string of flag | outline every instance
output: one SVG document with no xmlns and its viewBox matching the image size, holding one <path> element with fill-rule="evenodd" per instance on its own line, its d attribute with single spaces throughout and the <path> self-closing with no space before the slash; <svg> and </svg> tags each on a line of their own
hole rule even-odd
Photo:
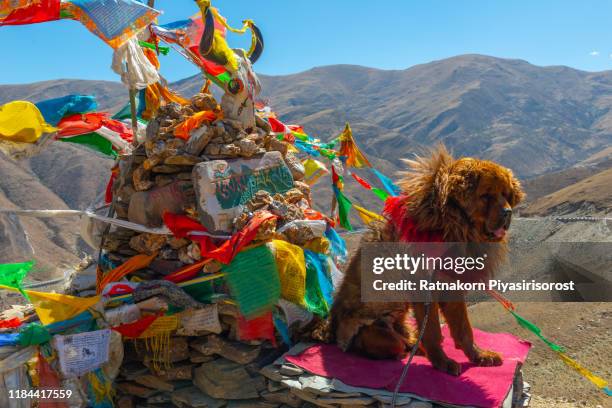
<svg viewBox="0 0 612 408">
<path fill-rule="evenodd" d="M 488 293 L 502 305 L 515 319 L 519 325 L 535 335 L 546 344 L 549 348 L 555 352 L 562 361 L 596 386 L 609 396 L 612 396 L 612 391 L 608 386 L 608 382 L 602 378 L 594 374 L 589 370 L 567 355 L 565 348 L 551 341 L 543 335 L 541 329 L 537 325 L 521 316 L 516 311 L 515 305 L 510 301 L 494 290 L 489 290 Z"/>
</svg>

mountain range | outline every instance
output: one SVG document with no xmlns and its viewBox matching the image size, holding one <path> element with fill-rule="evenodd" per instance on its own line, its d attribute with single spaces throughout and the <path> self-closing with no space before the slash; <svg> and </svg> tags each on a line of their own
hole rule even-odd
<svg viewBox="0 0 612 408">
<path fill-rule="evenodd" d="M 401 159 L 443 141 L 456 155 L 467 155 L 494 160 L 511 168 L 523 181 L 530 198 L 523 211 L 530 215 L 576 212 L 580 207 L 603 212 L 611 208 L 609 180 L 612 157 L 608 148 L 612 145 L 612 71 L 587 72 L 561 66 L 538 67 L 521 60 L 511 60 L 478 55 L 464 55 L 400 70 L 391 71 L 348 65 L 319 67 L 293 75 L 277 76 L 259 75 L 263 85 L 262 96 L 285 123 L 299 123 L 313 136 L 326 141 L 338 135 L 346 122 L 350 122 L 355 139 L 377 168 L 392 177 L 402 166 Z M 108 178 L 111 162 L 74 146 L 63 144 L 51 148 L 37 157 L 20 162 L 0 160 L 0 207 L 43 208 L 85 208 L 102 190 Z M 55 268 L 59 261 L 74 262 L 79 251 L 85 250 L 78 238 L 79 224 L 75 219 L 41 220 L 1 216 L 0 222 L 0 263 L 35 256 L 45 268 Z M 73 93 L 96 95 L 101 110 L 114 112 L 127 102 L 127 90 L 118 82 L 63 79 L 22 85 L 0 85 L 0 104 L 17 99 L 37 101 Z M 368 192 L 347 181 L 347 193 L 357 203 L 375 211 L 381 204 Z M 202 87 L 203 78 L 199 75 L 170 84 L 172 89 L 190 97 Z M 330 183 L 320 182 L 316 187 L 319 208 L 329 211 Z M 369 172 L 357 171 L 360 175 L 379 186 Z"/>
</svg>

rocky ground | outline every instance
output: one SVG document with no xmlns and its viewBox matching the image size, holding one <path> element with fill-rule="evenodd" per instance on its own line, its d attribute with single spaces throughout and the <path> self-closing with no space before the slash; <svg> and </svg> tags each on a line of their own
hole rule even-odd
<svg viewBox="0 0 612 408">
<path fill-rule="evenodd" d="M 524 378 L 532 387 L 532 407 L 538 408 L 549 407 L 611 407 L 609 397 L 573 370 L 568 367 L 543 343 L 536 337 L 518 325 L 512 316 L 496 303 L 486 302 L 470 306 L 470 315 L 474 326 L 489 331 L 509 332 L 532 342 L 533 346 L 523 370 Z M 518 313 L 539 326 L 546 337 L 567 348 L 567 354 L 599 376 L 605 379 L 612 378 L 610 359 L 612 352 L 612 303 L 561 303 L 537 302 L 516 304 Z"/>
</svg>

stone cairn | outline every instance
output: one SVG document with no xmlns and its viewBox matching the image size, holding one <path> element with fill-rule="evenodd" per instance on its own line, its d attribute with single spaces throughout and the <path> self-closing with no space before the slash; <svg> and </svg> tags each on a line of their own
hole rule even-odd
<svg viewBox="0 0 612 408">
<path fill-rule="evenodd" d="M 212 94 L 202 92 L 193 97 L 189 106 L 170 104 L 161 107 L 156 117 L 148 124 L 145 142 L 130 155 L 122 157 L 119 162 L 120 174 L 112 186 L 115 217 L 155 228 L 163 227 L 162 215 L 164 211 L 185 214 L 217 231 L 217 224 L 206 224 L 194 179 L 197 166 L 216 160 L 241 161 L 268 155 L 281 158 L 290 173 L 293 185 L 282 194 L 259 190 L 243 205 L 243 210 L 231 219 L 232 228 L 227 234 L 240 230 L 257 211 L 265 209 L 280 217 L 275 222 L 262 225 L 254 242 L 275 238 L 301 245 L 312 238 L 309 228 L 286 228 L 282 234 L 275 231 L 289 222 L 305 218 L 303 210 L 310 207 L 310 187 L 303 182 L 304 168 L 287 144 L 277 139 L 266 122 L 258 118 L 254 129 L 244 129 L 238 121 L 221 119 L 191 131 L 189 141 L 173 136 L 176 126 L 199 111 L 220 111 Z M 168 353 L 163 361 L 140 341 L 125 340 L 124 360 L 115 383 L 117 407 L 256 407 L 303 406 L 304 401 L 279 382 L 277 376 L 261 370 L 280 356 L 287 348 L 274 347 L 266 341 L 241 342 L 237 340 L 238 309 L 235 305 L 220 302 L 215 304 L 218 315 L 218 327 L 192 327 L 188 321 L 170 336 Z M 141 290 L 147 283 L 158 282 L 170 273 L 201 260 L 199 245 L 188 239 L 149 233 L 140 233 L 126 228 L 113 228 L 104 234 L 101 247 L 114 266 L 120 265 L 137 254 L 158 254 L 150 265 L 127 276 L 141 280 L 136 304 L 141 311 L 160 311 L 172 306 L 182 306 L 187 310 L 181 313 L 183 323 L 192 303 L 199 304 L 173 284 L 165 282 L 163 290 Z M 221 264 L 215 261 L 204 265 L 204 273 L 220 272 Z M 123 318 L 120 323 L 129 322 L 130 318 Z"/>
</svg>

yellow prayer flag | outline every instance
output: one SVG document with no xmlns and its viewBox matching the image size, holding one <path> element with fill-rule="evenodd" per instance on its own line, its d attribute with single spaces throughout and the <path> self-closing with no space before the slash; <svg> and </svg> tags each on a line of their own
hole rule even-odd
<svg viewBox="0 0 612 408">
<path fill-rule="evenodd" d="M 349 167 L 359 168 L 366 167 L 373 167 L 363 153 L 361 152 L 353 138 L 352 131 L 349 124 L 347 122 L 345 128 L 339 137 L 340 143 L 340 156 L 346 156 L 346 166 Z"/>
<path fill-rule="evenodd" d="M 281 297 L 286 300 L 299 305 L 304 305 L 304 300 L 306 288 L 306 264 L 303 249 L 286 241 L 277 240 L 272 241 L 281 287 Z"/>
<path fill-rule="evenodd" d="M 92 307 L 100 301 L 100 296 L 86 297 L 77 297 L 55 293 L 40 292 L 28 290 L 24 290 L 33 305 L 42 324 L 46 325 L 70 319 Z M 0 288 L 14 291 L 18 291 L 18 289 L 0 284 Z"/>
<path fill-rule="evenodd" d="M 96 296 L 84 298 L 54 293 L 50 293 L 30 291 L 25 290 L 34 306 L 42 324 L 46 325 L 70 319 L 92 307 L 100 301 L 100 296 Z"/>
<path fill-rule="evenodd" d="M 367 225 L 373 221 L 376 220 L 384 218 L 380 215 L 361 207 L 355 204 L 353 204 L 353 208 L 358 211 L 357 212 L 357 213 L 365 224 Z"/>
<path fill-rule="evenodd" d="M 595 375 L 592 372 L 585 368 L 565 354 L 561 352 L 557 352 L 562 361 L 569 366 L 575 370 L 599 388 L 602 389 L 606 388 L 608 386 L 608 382 L 602 378 Z"/>
<path fill-rule="evenodd" d="M 329 173 L 329 171 L 324 164 L 317 160 L 310 158 L 303 161 L 302 163 L 304 166 L 305 172 L 305 176 L 304 181 L 311 186 L 315 184 L 319 179 L 322 176 Z"/>
<path fill-rule="evenodd" d="M 56 131 L 56 128 L 46 123 L 44 117 L 38 109 L 33 103 L 25 101 L 14 101 L 0 106 L 0 139 L 4 139 L 13 142 L 35 143 L 44 133 L 50 133 Z"/>
<path fill-rule="evenodd" d="M 325 254 L 329 252 L 330 244 L 329 240 L 324 237 L 317 237 L 308 241 L 303 245 L 303 249 L 306 249 L 318 253 Z"/>
<path fill-rule="evenodd" d="M 138 338 L 147 338 L 160 335 L 171 332 L 178 329 L 179 325 L 179 320 L 178 315 L 172 315 L 168 316 L 161 316 L 154 321 Z"/>
</svg>

